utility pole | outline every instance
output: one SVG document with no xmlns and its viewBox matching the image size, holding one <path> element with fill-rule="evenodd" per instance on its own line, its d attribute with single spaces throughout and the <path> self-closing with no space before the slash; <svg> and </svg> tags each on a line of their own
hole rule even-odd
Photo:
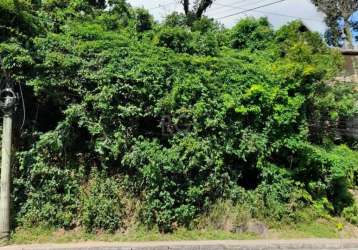
<svg viewBox="0 0 358 250">
<path fill-rule="evenodd" d="M 1 242 L 7 241 L 9 239 L 10 231 L 10 199 L 11 177 L 11 159 L 12 137 L 12 123 L 13 115 L 17 101 L 17 97 L 12 87 L 9 82 L 6 83 L 7 87 L 0 91 L 0 108 L 3 113 L 3 122 L 2 145 L 1 168 L 0 191 L 0 238 Z"/>
</svg>

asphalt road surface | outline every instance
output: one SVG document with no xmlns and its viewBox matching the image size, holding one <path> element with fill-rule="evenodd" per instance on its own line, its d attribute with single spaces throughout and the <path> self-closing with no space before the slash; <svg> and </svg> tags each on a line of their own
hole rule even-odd
<svg viewBox="0 0 358 250">
<path fill-rule="evenodd" d="M 15 250 L 292 250 L 331 250 L 335 249 L 346 250 L 358 250 L 358 239 L 344 240 L 316 239 L 307 239 L 305 240 L 263 240 L 241 241 L 184 241 L 162 242 L 136 242 L 116 243 L 94 242 L 89 242 L 69 244 L 55 244 L 33 245 L 16 245 L 0 247 L 0 250 L 4 249 Z"/>
</svg>

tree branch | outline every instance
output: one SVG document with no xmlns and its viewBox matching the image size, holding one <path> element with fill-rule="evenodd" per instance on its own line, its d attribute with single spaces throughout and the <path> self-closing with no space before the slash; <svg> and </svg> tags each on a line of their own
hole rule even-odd
<svg viewBox="0 0 358 250">
<path fill-rule="evenodd" d="M 203 14 L 206 10 L 207 8 L 211 6 L 214 1 L 215 0 L 201 0 L 197 7 L 197 9 L 195 15 L 197 19 L 201 18 Z"/>
</svg>

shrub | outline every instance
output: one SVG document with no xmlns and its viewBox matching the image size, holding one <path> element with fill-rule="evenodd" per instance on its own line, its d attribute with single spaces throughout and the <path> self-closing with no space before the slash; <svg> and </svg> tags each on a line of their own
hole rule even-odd
<svg viewBox="0 0 358 250">
<path fill-rule="evenodd" d="M 142 32 L 146 31 L 151 30 L 153 26 L 153 22 L 154 22 L 152 17 L 149 13 L 149 12 L 144 9 L 137 9 L 136 12 L 136 18 L 137 20 L 136 29 L 138 32 Z"/>
<path fill-rule="evenodd" d="M 182 226 L 188 226 L 202 208 L 210 204 L 210 201 L 221 195 L 227 187 L 225 182 L 222 178 L 225 174 L 220 156 L 209 145 L 207 141 L 199 141 L 192 137 L 188 136 L 179 141 L 170 148 L 163 148 L 156 142 L 138 142 L 128 154 L 124 158 L 124 164 L 127 168 L 135 170 L 140 178 L 140 184 L 143 188 L 143 202 L 142 219 L 144 223 L 150 227 L 154 225 L 158 225 L 159 229 L 164 232 L 173 230 L 173 225 Z"/>
<path fill-rule="evenodd" d="M 358 208 L 357 204 L 353 204 L 352 206 L 348 207 L 345 208 L 342 213 L 343 217 L 349 222 L 355 225 L 358 225 Z"/>
<path fill-rule="evenodd" d="M 164 25 L 170 27 L 187 27 L 188 22 L 187 18 L 184 14 L 176 12 L 174 12 L 166 16 L 164 21 Z"/>
<path fill-rule="evenodd" d="M 235 231 L 238 227 L 247 223 L 251 218 L 249 204 L 241 205 L 238 204 L 234 205 L 232 201 L 226 200 L 227 201 L 219 200 L 208 209 L 209 210 L 197 219 L 196 226 L 200 229 L 208 229 L 208 228 L 212 229 L 230 231 Z"/>
<path fill-rule="evenodd" d="M 31 150 L 19 154 L 20 166 L 15 171 L 17 177 L 14 181 L 14 188 L 16 209 L 18 212 L 17 220 L 20 225 L 28 227 L 41 225 L 51 227 L 60 227 L 69 228 L 75 225 L 77 218 L 78 198 L 77 194 L 79 193 L 81 180 L 83 177 L 81 167 L 73 164 L 69 161 L 64 161 L 58 158 L 52 158 L 51 154 L 60 154 L 66 146 L 62 141 L 63 135 L 53 132 L 41 136 L 36 146 Z"/>
<path fill-rule="evenodd" d="M 196 20 L 194 21 L 191 27 L 191 30 L 195 32 L 195 31 L 199 31 L 201 33 L 205 36 L 206 33 L 211 32 L 221 31 L 222 29 L 222 25 L 215 20 L 216 19 L 205 17 L 205 16 L 198 20 Z"/>
<path fill-rule="evenodd" d="M 334 140 L 327 144 L 331 136 L 323 133 L 315 140 L 312 135 L 312 121 L 328 112 L 333 119 L 346 117 L 355 100 L 350 88 L 334 94 L 334 85 L 321 91 L 326 80 L 337 72 L 341 60 L 337 53 L 326 47 L 317 35 L 302 29 L 302 24 L 295 22 L 275 32 L 265 19 L 245 19 L 231 29 L 217 29 L 210 20 L 182 25 L 183 16 L 173 16 L 173 25 L 152 23 L 148 13 L 137 13 L 129 8 L 128 14 L 123 0 L 111 2 L 120 4 L 106 10 L 94 7 L 81 0 L 72 2 L 67 6 L 54 7 L 56 11 L 41 10 L 41 15 L 50 22 L 48 30 L 31 38 L 0 44 L 0 55 L 5 55 L 2 67 L 16 73 L 16 79 L 26 80 L 25 94 L 29 108 L 28 121 L 19 144 L 19 163 L 15 173 L 15 189 L 17 217 L 33 223 L 47 222 L 56 227 L 72 227 L 79 221 L 88 231 L 99 230 L 114 231 L 122 227 L 123 203 L 118 197 L 118 184 L 113 176 L 119 176 L 126 192 L 141 201 L 141 222 L 150 227 L 158 226 L 164 232 L 171 231 L 179 226 L 187 226 L 219 199 L 233 201 L 234 206 L 247 198 L 252 206 L 250 213 L 257 217 L 271 217 L 278 221 L 290 216 L 302 207 L 326 199 L 337 214 L 352 203 L 347 189 L 357 183 L 352 164 L 339 156 L 342 152 L 332 152 Z M 80 203 L 77 195 L 83 184 L 88 182 L 90 168 L 97 173 L 83 190 Z M 347 159 L 356 158 L 348 150 L 343 150 Z M 123 16 L 123 22 L 116 23 L 116 15 Z M 2 39 L 11 40 L 11 36 L 5 35 Z"/>
<path fill-rule="evenodd" d="M 264 221 L 266 221 L 272 224 L 289 223 L 294 223 L 301 219 L 297 217 L 300 212 L 310 207 L 313 201 L 312 197 L 305 189 L 303 184 L 294 180 L 291 172 L 284 168 L 272 164 L 268 164 L 264 166 L 261 166 L 262 170 L 261 175 L 262 180 L 255 190 L 249 191 L 247 196 L 243 201 L 237 200 L 237 202 L 250 208 L 250 213 L 252 217 Z"/>
<path fill-rule="evenodd" d="M 192 32 L 186 27 L 172 27 L 174 28 L 165 27 L 160 30 L 158 37 L 158 45 L 169 48 L 173 50 L 178 53 L 184 53 L 201 55 L 212 56 L 217 54 L 219 45 L 218 41 L 214 32 L 210 32 L 203 34 L 199 32 Z"/>
<path fill-rule="evenodd" d="M 274 37 L 274 34 L 267 19 L 265 18 L 256 19 L 250 18 L 246 18 L 240 22 L 232 29 L 231 40 L 231 44 L 232 48 L 239 49 L 248 49 L 252 50 L 263 49 L 267 48 L 272 45 L 271 42 Z"/>
<path fill-rule="evenodd" d="M 169 48 L 173 50 L 178 53 L 192 53 L 193 48 L 191 47 L 190 43 L 192 39 L 192 35 L 187 29 L 183 28 L 176 27 L 174 28 L 166 28 L 160 31 L 159 35 L 158 36 L 158 45 L 161 46 Z"/>
<path fill-rule="evenodd" d="M 335 151 L 328 151 L 322 148 L 311 145 L 303 144 L 295 149 L 297 153 L 297 167 L 295 170 L 296 179 L 304 183 L 306 183 L 308 192 L 315 198 L 321 198 L 325 195 L 333 205 L 336 213 L 340 214 L 345 207 L 350 206 L 353 202 L 352 194 L 348 191 L 349 185 L 349 180 L 356 168 L 354 165 L 348 164 L 346 160 L 342 158 L 342 154 Z M 347 148 L 344 148 L 349 152 L 351 150 Z M 307 176 L 314 176 L 314 178 L 310 178 Z M 342 146 L 340 150 L 344 149 Z"/>
<path fill-rule="evenodd" d="M 118 180 L 111 177 L 96 175 L 91 178 L 86 186 L 82 190 L 80 198 L 80 222 L 88 232 L 92 232 L 95 230 L 103 230 L 113 232 L 119 229 L 123 226 L 124 206 L 121 199 L 121 195 Z"/>
</svg>

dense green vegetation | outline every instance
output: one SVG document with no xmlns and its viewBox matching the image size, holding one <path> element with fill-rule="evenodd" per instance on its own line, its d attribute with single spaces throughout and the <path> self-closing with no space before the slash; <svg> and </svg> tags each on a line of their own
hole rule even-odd
<svg viewBox="0 0 358 250">
<path fill-rule="evenodd" d="M 357 222 L 358 212 L 350 190 L 357 186 L 358 162 L 357 143 L 342 132 L 344 121 L 357 114 L 357 95 L 351 85 L 333 83 L 332 78 L 339 72 L 342 60 L 339 52 L 327 47 L 318 34 L 309 32 L 299 21 L 290 23 L 275 31 L 265 19 L 244 19 L 231 29 L 226 29 L 214 21 L 204 17 L 188 26 L 183 15 L 174 13 L 159 25 L 145 10 L 132 8 L 120 0 L 109 1 L 110 6 L 106 8 L 98 1 L 45 0 L 40 4 L 9 0 L 0 2 L 1 15 L 0 20 L 0 45 L 1 67 L 23 86 L 27 115 L 25 127 L 17 133 L 13 192 L 14 204 L 14 226 L 28 227 L 45 226 L 70 229 L 80 226 L 91 232 L 96 230 L 123 231 L 135 222 L 149 227 L 158 227 L 161 232 L 169 232 L 181 227 L 189 228 L 204 225 L 202 217 L 209 217 L 221 201 L 230 202 L 232 211 L 275 224 L 281 221 L 292 223 L 321 216 L 344 215 L 352 222 Z M 21 108 L 16 116 L 21 120 Z"/>
</svg>

